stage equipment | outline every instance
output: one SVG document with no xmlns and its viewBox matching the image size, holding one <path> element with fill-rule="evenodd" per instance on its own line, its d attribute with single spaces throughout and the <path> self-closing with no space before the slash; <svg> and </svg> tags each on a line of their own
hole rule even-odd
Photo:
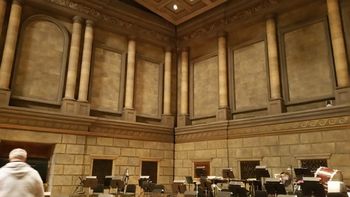
<svg viewBox="0 0 350 197">
<path fill-rule="evenodd" d="M 344 183 L 345 182 L 339 181 L 328 181 L 328 192 L 327 196 L 330 197 L 347 197 L 347 189 Z"/>
<path fill-rule="evenodd" d="M 330 181 L 341 181 L 343 180 L 343 176 L 341 172 L 342 171 L 337 170 L 333 170 L 333 169 L 326 167 L 321 167 L 323 166 L 319 167 L 315 173 L 315 177 L 319 177 L 321 179 L 321 183 L 325 185 L 327 185 L 327 182 Z"/>
<path fill-rule="evenodd" d="M 303 181 L 300 185 L 301 185 L 301 190 L 303 195 L 306 196 L 327 197 L 326 196 L 326 194 L 324 186 L 320 183 L 320 178 L 316 177 L 305 177 L 304 176 Z"/>
<path fill-rule="evenodd" d="M 275 196 L 281 194 L 286 194 L 286 192 L 284 184 L 281 183 L 280 179 L 274 178 L 266 178 L 265 181 L 265 187 L 267 194 L 273 195 Z"/>
</svg>

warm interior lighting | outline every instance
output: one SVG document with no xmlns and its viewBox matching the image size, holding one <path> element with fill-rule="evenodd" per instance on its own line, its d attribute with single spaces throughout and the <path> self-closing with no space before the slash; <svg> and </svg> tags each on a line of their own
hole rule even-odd
<svg viewBox="0 0 350 197">
<path fill-rule="evenodd" d="M 178 10 L 178 8 L 177 4 L 173 4 L 173 10 Z"/>
</svg>

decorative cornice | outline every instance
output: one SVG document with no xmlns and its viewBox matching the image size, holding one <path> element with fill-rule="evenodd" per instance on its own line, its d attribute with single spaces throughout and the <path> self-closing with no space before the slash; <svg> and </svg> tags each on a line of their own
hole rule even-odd
<svg viewBox="0 0 350 197">
<path fill-rule="evenodd" d="M 168 42 L 168 43 L 172 41 L 171 37 L 163 34 L 151 29 L 148 29 L 139 25 L 129 22 L 118 17 L 105 14 L 96 9 L 74 1 L 72 0 L 44 0 L 47 2 L 61 6 L 82 13 L 91 17 L 97 22 L 100 21 L 104 22 L 108 24 L 114 25 L 119 29 L 121 29 L 127 32 L 134 31 L 139 32 L 139 34 L 145 36 L 149 36 L 153 39 L 155 39 L 160 42 Z"/>
<path fill-rule="evenodd" d="M 180 37 L 180 41 L 185 42 L 199 37 L 208 35 L 209 34 L 214 33 L 216 34 L 217 32 L 224 31 L 224 26 L 232 24 L 238 21 L 239 20 L 245 20 L 257 15 L 261 13 L 264 9 L 271 8 L 285 0 L 262 0 L 262 1 L 255 4 L 243 10 L 236 12 L 232 14 L 219 19 L 200 27 L 193 31 L 187 34 Z"/>
<path fill-rule="evenodd" d="M 208 124 L 189 126 L 175 129 L 175 135 L 176 143 L 192 142 L 197 141 L 207 141 L 221 139 L 227 139 L 273 135 L 279 135 L 295 133 L 300 133 L 322 131 L 332 129 L 350 129 L 350 106 L 341 106 L 339 107 L 325 108 L 307 111 L 282 114 L 273 116 L 259 117 L 240 120 L 233 120 Z"/>
<path fill-rule="evenodd" d="M 0 129 L 8 129 L 27 130 L 41 132 L 59 133 L 94 136 L 113 137 L 128 139 L 156 141 L 173 143 L 174 139 L 173 129 L 159 125 L 154 125 L 139 123 L 105 119 L 101 118 L 93 117 L 75 116 L 66 114 L 51 112 L 35 110 L 16 108 L 9 107 L 7 108 L 0 108 Z"/>
</svg>

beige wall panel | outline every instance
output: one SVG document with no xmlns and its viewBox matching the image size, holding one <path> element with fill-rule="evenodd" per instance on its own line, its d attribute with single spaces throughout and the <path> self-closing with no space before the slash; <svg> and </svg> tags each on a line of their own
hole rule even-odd
<svg viewBox="0 0 350 197">
<path fill-rule="evenodd" d="M 193 117 L 201 117 L 211 115 L 215 115 L 216 111 L 218 107 L 218 68 L 217 62 L 218 62 L 217 56 L 215 56 L 193 64 Z"/>
<path fill-rule="evenodd" d="M 228 42 L 227 40 L 228 46 L 236 47 L 239 46 L 246 45 L 246 43 L 250 43 L 253 41 L 258 41 L 263 39 L 266 36 L 265 25 L 266 27 L 265 20 L 260 20 L 262 21 L 256 21 L 255 23 L 247 25 L 248 24 L 242 25 L 232 25 L 231 29 L 228 30 Z"/>
<path fill-rule="evenodd" d="M 206 38 L 204 43 L 202 39 L 197 42 L 199 43 L 194 43 L 189 49 L 189 54 L 190 60 L 194 59 L 195 58 L 201 57 L 206 55 L 217 51 L 218 49 L 218 38 L 216 37 L 215 37 L 208 39 Z"/>
<path fill-rule="evenodd" d="M 286 62 L 289 91 L 289 97 L 290 101 L 304 100 L 332 95 L 333 89 L 331 75 L 331 65 L 329 57 L 329 46 L 326 34 L 326 28 L 323 22 L 319 22 L 284 34 L 284 37 Z"/>
<path fill-rule="evenodd" d="M 343 17 L 343 21 L 344 33 L 347 49 L 348 56 L 348 60 L 350 60 L 350 1 L 343 1 L 343 4 L 342 2 L 341 6 Z"/>
<path fill-rule="evenodd" d="M 137 113 L 139 114 L 151 116 L 159 116 L 159 103 L 160 94 L 159 90 L 160 70 L 160 65 L 146 60 L 141 59 L 137 59 L 136 65 L 135 82 L 135 108 Z"/>
<path fill-rule="evenodd" d="M 94 53 L 94 64 L 92 76 L 91 101 L 91 109 L 102 109 L 110 111 L 119 111 L 119 105 L 120 101 L 119 99 L 121 87 L 121 81 L 122 59 L 122 55 L 116 52 L 96 47 Z"/>
<path fill-rule="evenodd" d="M 20 39 L 21 41 L 21 47 L 19 51 L 19 57 L 13 87 L 12 95 L 18 97 L 22 97 L 41 100 L 45 101 L 54 102 L 58 100 L 60 95 L 61 75 L 62 65 L 62 61 L 65 45 L 64 47 L 65 42 L 63 33 L 56 24 L 46 21 L 34 21 L 27 25 L 23 31 Z"/>
<path fill-rule="evenodd" d="M 136 40 L 136 52 L 137 54 L 142 56 L 145 57 L 162 62 L 164 61 L 164 52 L 163 48 L 143 42 L 137 42 Z"/>
<path fill-rule="evenodd" d="M 265 41 L 259 42 L 233 51 L 234 77 L 234 85 L 235 99 L 235 106 L 236 110 L 255 109 L 253 108 L 265 107 L 267 103 L 268 94 L 267 85 L 266 60 L 265 49 Z"/>
<path fill-rule="evenodd" d="M 94 33 L 94 38 L 96 42 L 99 42 L 104 44 L 104 46 L 119 50 L 123 51 L 127 51 L 127 46 L 128 42 L 126 37 L 110 32 L 105 31 L 97 28 Z"/>
</svg>

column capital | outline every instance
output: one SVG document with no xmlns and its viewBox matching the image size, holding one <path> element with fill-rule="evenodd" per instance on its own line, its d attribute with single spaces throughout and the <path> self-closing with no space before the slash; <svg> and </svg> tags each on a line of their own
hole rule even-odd
<svg viewBox="0 0 350 197">
<path fill-rule="evenodd" d="M 80 16 L 74 16 L 73 18 L 73 22 L 82 23 L 83 22 L 83 18 Z"/>
<path fill-rule="evenodd" d="M 86 26 L 93 26 L 94 25 L 94 21 L 89 19 L 87 19 L 86 22 Z"/>
<path fill-rule="evenodd" d="M 13 0 L 12 4 L 16 4 L 21 6 L 22 4 L 23 6 L 24 0 Z"/>
<path fill-rule="evenodd" d="M 217 37 L 226 37 L 227 36 L 227 32 L 225 31 L 220 31 L 217 33 Z"/>
<path fill-rule="evenodd" d="M 268 20 L 270 19 L 275 20 L 277 16 L 277 14 L 275 13 L 271 13 L 267 15 L 265 15 L 265 19 Z"/>
</svg>

